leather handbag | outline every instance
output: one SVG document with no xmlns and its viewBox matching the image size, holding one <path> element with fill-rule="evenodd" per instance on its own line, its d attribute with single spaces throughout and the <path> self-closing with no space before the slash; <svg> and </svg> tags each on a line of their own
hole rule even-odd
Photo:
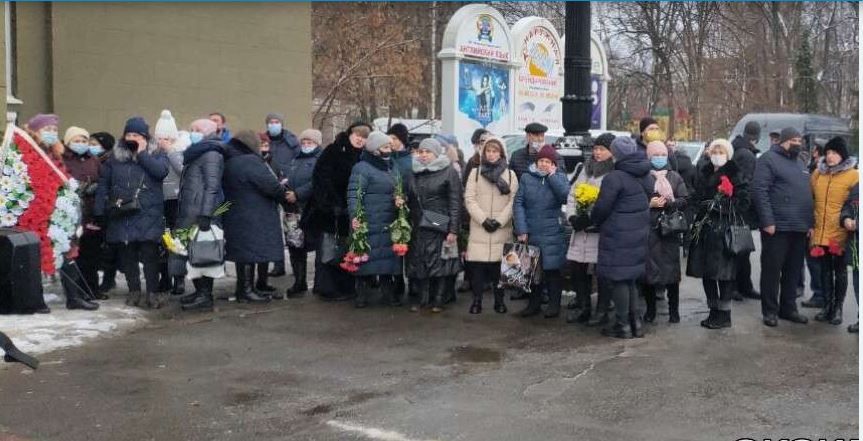
<svg viewBox="0 0 863 441">
<path fill-rule="evenodd" d="M 736 212 L 732 207 L 731 216 L 731 221 L 725 231 L 724 238 L 724 243 L 726 251 L 733 255 L 747 254 L 755 251 L 755 247 L 750 228 L 746 224 L 741 217 L 737 216 Z"/>
<path fill-rule="evenodd" d="M 421 210 L 419 227 L 425 229 L 435 231 L 441 233 L 448 233 L 449 231 L 450 216 L 430 210 L 423 209 L 422 199 L 419 195 L 417 199 Z"/>
<path fill-rule="evenodd" d="M 189 243 L 188 250 L 189 264 L 194 267 L 207 267 L 224 264 L 224 240 L 216 236 L 214 227 L 207 231 L 197 231 L 194 237 Z"/>
<path fill-rule="evenodd" d="M 660 235 L 664 237 L 674 236 L 679 234 L 686 233 L 689 229 L 688 221 L 682 211 L 677 210 L 669 212 L 664 211 L 660 214 L 658 224 Z"/>
<path fill-rule="evenodd" d="M 139 199 L 140 191 L 142 190 L 144 181 L 144 176 L 142 176 L 141 181 L 130 199 L 123 199 L 122 197 L 118 197 L 111 201 L 109 208 L 109 215 L 115 218 L 128 216 L 136 214 L 141 211 L 142 207 Z"/>
<path fill-rule="evenodd" d="M 338 234 L 338 225 L 336 224 L 334 228 L 335 233 L 323 232 L 321 238 L 319 253 L 321 262 L 328 265 L 338 265 L 342 260 L 346 252 L 346 246 Z"/>
</svg>

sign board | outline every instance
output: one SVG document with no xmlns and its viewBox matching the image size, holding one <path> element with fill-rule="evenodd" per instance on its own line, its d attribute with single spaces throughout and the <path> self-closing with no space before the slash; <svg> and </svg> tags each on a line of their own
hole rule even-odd
<svg viewBox="0 0 863 441">
<path fill-rule="evenodd" d="M 520 65 L 516 72 L 514 98 L 514 125 L 516 129 L 521 129 L 531 122 L 539 122 L 549 127 L 562 127 L 562 104 L 560 100 L 563 94 L 563 48 L 558 33 L 548 20 L 537 17 L 527 17 L 518 21 L 512 29 L 516 58 Z"/>
</svg>

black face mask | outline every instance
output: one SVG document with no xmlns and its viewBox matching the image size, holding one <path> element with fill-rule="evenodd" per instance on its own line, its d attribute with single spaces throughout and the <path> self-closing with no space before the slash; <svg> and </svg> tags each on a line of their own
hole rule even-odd
<svg viewBox="0 0 863 441">
<path fill-rule="evenodd" d="M 124 142 L 124 147 L 129 150 L 134 151 L 138 149 L 138 141 L 126 140 Z"/>
<path fill-rule="evenodd" d="M 389 152 L 383 153 L 385 152 L 380 152 L 379 154 L 381 158 L 385 160 L 389 160 L 390 159 L 391 153 Z"/>
<path fill-rule="evenodd" d="M 796 156 L 800 154 L 802 147 L 800 144 L 791 144 L 789 147 L 789 152 L 792 156 Z"/>
</svg>

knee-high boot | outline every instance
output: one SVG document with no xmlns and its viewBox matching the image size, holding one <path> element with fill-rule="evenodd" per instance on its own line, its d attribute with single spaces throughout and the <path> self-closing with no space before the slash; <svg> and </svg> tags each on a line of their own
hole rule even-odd
<svg viewBox="0 0 863 441">
<path fill-rule="evenodd" d="M 253 288 L 253 284 L 255 268 L 255 264 L 237 264 L 237 284 L 235 294 L 238 303 L 265 303 L 270 301 L 270 297 L 258 294 Z"/>
<path fill-rule="evenodd" d="M 306 254 L 302 252 L 302 258 L 294 257 L 295 252 L 291 251 L 290 261 L 294 278 L 293 286 L 287 290 L 287 295 L 289 298 L 302 297 L 308 289 L 306 273 L 307 273 L 307 263 Z"/>
<path fill-rule="evenodd" d="M 196 288 L 196 292 L 197 294 L 191 302 L 184 304 L 180 307 L 185 311 L 213 310 L 212 309 L 214 305 L 213 294 L 213 285 L 214 279 L 207 277 L 202 277 L 197 279 L 193 279 L 193 283 Z"/>
</svg>

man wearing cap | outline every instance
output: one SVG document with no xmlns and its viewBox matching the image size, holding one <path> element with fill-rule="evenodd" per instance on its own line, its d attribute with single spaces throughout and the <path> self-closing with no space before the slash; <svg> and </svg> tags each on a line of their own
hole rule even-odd
<svg viewBox="0 0 863 441">
<path fill-rule="evenodd" d="M 798 160 L 803 141 L 800 133 L 796 129 L 788 127 L 781 131 L 778 145 L 774 145 L 757 160 L 752 188 L 753 198 L 762 232 L 761 275 L 762 314 L 764 325 L 776 327 L 778 318 L 801 324 L 807 323 L 808 319 L 797 312 L 796 291 L 807 247 L 807 238 L 814 226 L 813 201 L 806 169 Z"/>
<path fill-rule="evenodd" d="M 756 145 L 760 137 L 761 127 L 757 121 L 749 121 L 745 126 L 743 133 L 732 140 L 734 162 L 737 164 L 744 180 L 752 182 L 755 169 L 757 150 Z M 736 289 L 733 295 L 733 300 L 742 301 L 744 297 L 754 299 L 760 298 L 760 294 L 754 290 L 751 278 L 750 252 L 738 255 L 737 263 Z M 754 230 L 758 229 L 756 212 L 754 206 L 750 205 L 750 209 L 743 215 L 748 225 Z"/>
<path fill-rule="evenodd" d="M 548 130 L 547 126 L 534 122 L 527 125 L 525 129 L 527 144 L 526 148 L 516 150 L 512 155 L 509 162 L 509 168 L 514 171 L 519 179 L 527 171 L 531 164 L 536 162 L 538 152 L 545 145 L 545 134 Z M 555 162 L 557 167 L 561 170 L 565 170 L 565 164 L 558 152 L 555 150 Z"/>
</svg>

